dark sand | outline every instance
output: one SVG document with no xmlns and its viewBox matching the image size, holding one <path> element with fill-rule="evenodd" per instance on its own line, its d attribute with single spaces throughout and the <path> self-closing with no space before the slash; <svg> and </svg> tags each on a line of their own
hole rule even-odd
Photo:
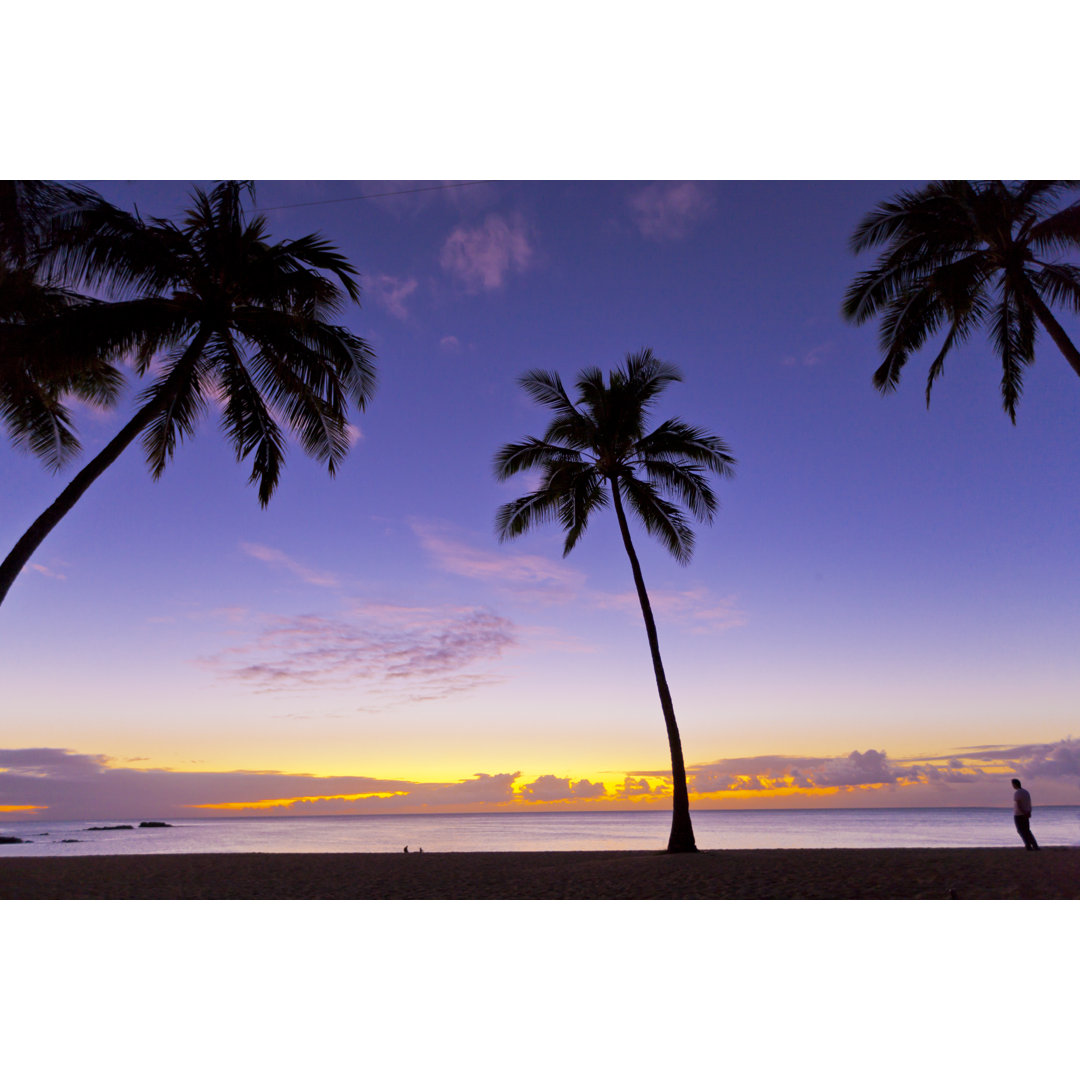
<svg viewBox="0 0 1080 1080">
<path fill-rule="evenodd" d="M 689 856 L 650 852 L 347 854 L 237 854 L 8 857 L 0 859 L 0 899 L 745 899 L 1080 899 L 1080 848 L 1050 848 L 1032 853 L 1016 848 L 972 849 L 857 849 L 709 851 Z"/>
</svg>

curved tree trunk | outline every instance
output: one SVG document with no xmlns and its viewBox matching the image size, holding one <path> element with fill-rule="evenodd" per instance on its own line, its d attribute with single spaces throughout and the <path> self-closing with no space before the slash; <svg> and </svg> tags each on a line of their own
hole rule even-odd
<svg viewBox="0 0 1080 1080">
<path fill-rule="evenodd" d="M 16 544 L 0 566 L 0 605 L 15 580 L 36 549 L 90 486 L 119 456 L 147 425 L 158 407 L 154 402 L 144 407 L 109 443 L 103 450 L 76 475 L 59 496 L 33 523 Z"/>
<path fill-rule="evenodd" d="M 1080 352 L 1068 336 L 1042 299 L 1033 289 L 1028 292 L 1028 297 L 1035 315 L 1072 367 L 1076 374 L 1080 377 Z"/>
<path fill-rule="evenodd" d="M 209 335 L 208 331 L 200 331 L 197 337 L 174 368 L 154 398 L 136 412 L 134 416 L 95 458 L 91 460 L 72 480 L 53 503 L 30 526 L 0 565 L 0 604 L 2 604 L 11 586 L 36 549 L 97 478 L 108 468 L 147 426 L 169 398 L 204 348 Z"/>
<path fill-rule="evenodd" d="M 667 850 L 674 853 L 697 852 L 690 814 L 688 792 L 683 754 L 672 701 L 662 663 L 656 627 L 641 570 L 632 542 L 623 508 L 617 479 L 612 478 L 611 483 L 615 508 L 623 541 L 629 558 L 646 628 L 660 700 L 667 730 L 671 757 L 674 792 L 672 825 Z"/>
</svg>

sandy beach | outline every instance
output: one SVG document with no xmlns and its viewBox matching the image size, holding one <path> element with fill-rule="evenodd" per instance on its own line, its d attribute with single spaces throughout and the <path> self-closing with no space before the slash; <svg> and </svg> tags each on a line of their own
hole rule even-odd
<svg viewBox="0 0 1080 1080">
<path fill-rule="evenodd" d="M 548 899 L 1080 899 L 1080 848 L 1047 848 L 1032 854 L 1019 847 L 986 849 L 778 850 L 709 851 L 687 856 L 650 852 L 347 854 L 235 854 L 32 857 L 0 859 L 0 899 L 325 899 L 329 900 Z"/>
</svg>

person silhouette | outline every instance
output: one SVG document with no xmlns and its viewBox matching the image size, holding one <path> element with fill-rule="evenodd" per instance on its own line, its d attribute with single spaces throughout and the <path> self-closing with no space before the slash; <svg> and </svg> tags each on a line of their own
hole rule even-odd
<svg viewBox="0 0 1080 1080">
<path fill-rule="evenodd" d="M 1014 778 L 1011 782 L 1014 792 L 1013 796 L 1014 806 L 1014 823 L 1017 831 L 1024 843 L 1025 848 L 1030 851 L 1040 850 L 1030 828 L 1030 819 L 1032 811 L 1031 797 L 1028 791 L 1022 787 L 1019 779 Z"/>
</svg>

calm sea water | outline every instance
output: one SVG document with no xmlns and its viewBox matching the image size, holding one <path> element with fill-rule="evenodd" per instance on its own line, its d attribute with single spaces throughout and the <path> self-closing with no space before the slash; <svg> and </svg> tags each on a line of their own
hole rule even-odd
<svg viewBox="0 0 1080 1080">
<path fill-rule="evenodd" d="M 28 843 L 0 845 L 0 857 L 61 855 L 262 852 L 401 852 L 404 846 L 433 852 L 500 851 L 663 850 L 670 826 L 670 812 L 637 812 L 397 815 L 343 817 L 235 819 L 169 819 L 173 827 L 91 832 L 91 826 L 135 824 L 121 821 L 38 822 L 1 822 L 0 835 L 16 835 Z M 954 808 L 946 809 L 802 810 L 701 810 L 692 815 L 700 849 L 805 848 L 999 847 L 1020 846 L 1009 809 Z M 1038 807 L 1033 818 L 1033 832 L 1043 846 L 1080 846 L 1080 807 Z"/>
</svg>

